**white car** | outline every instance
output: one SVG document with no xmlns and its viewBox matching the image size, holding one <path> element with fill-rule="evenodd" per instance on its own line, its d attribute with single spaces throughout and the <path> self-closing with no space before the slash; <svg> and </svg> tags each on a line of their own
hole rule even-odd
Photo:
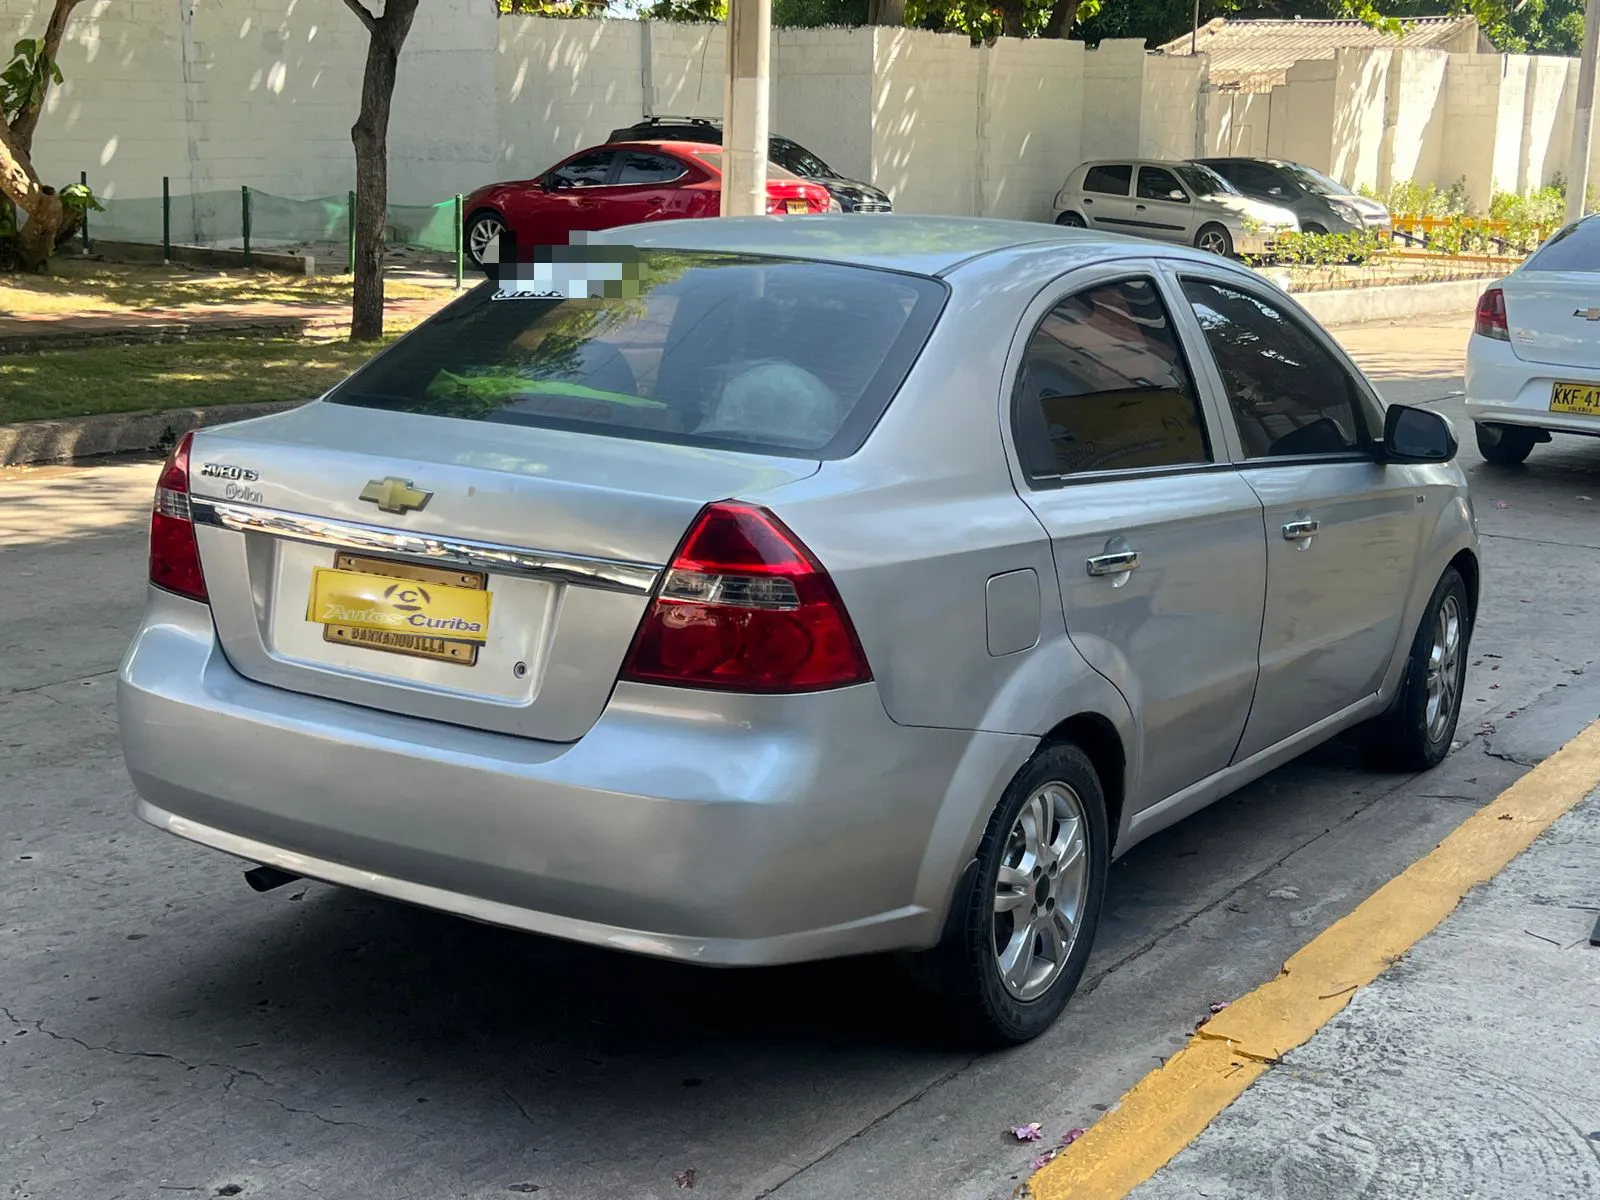
<svg viewBox="0 0 1600 1200">
<path fill-rule="evenodd" d="M 1566 226 L 1509 275 L 1485 291 L 1480 299 L 1466 360 L 1465 387 L 1468 412 L 1474 422 L 1481 454 L 1492 464 L 1513 465 L 1525 460 L 1536 443 L 1550 441 L 1552 431 L 1600 437 L 1600 213 Z"/>
</svg>

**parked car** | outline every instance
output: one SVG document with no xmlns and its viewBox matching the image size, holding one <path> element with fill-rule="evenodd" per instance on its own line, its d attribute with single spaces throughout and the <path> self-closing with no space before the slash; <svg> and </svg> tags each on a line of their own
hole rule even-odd
<svg viewBox="0 0 1600 1200">
<path fill-rule="evenodd" d="M 1218 174 L 1198 164 L 1169 161 L 1118 159 L 1084 163 L 1074 170 L 1054 200 L 1054 219 L 1057 224 L 1138 235 L 1192 246 L 1225 257 L 1241 254 L 1264 255 L 1271 253 L 1278 236 L 1298 229 L 1297 219 L 1288 210 L 1243 196 Z"/>
<path fill-rule="evenodd" d="M 887 193 L 871 184 L 842 176 L 813 152 L 789 138 L 774 134 L 769 136 L 769 161 L 799 177 L 822 183 L 845 212 L 879 213 L 892 211 L 892 201 Z M 651 117 L 625 128 L 613 130 L 608 141 L 615 142 L 667 140 L 722 145 L 723 131 L 721 121 L 688 117 Z"/>
<path fill-rule="evenodd" d="M 1484 291 L 1477 307 L 1473 336 L 1469 339 L 1465 377 L 1466 406 L 1475 424 L 1478 447 L 1488 462 L 1510 466 L 1525 461 L 1535 444 L 1550 441 L 1552 432 L 1600 436 L 1600 215 L 1591 215 L 1560 230 L 1511 273 Z"/>
<path fill-rule="evenodd" d="M 702 143 L 612 143 L 579 151 L 532 180 L 498 183 L 481 188 L 465 200 L 464 245 L 470 261 L 481 266 L 488 248 L 508 226 L 522 244 L 567 244 L 573 231 L 590 232 L 636 222 L 719 216 L 721 203 L 722 151 Z M 780 167 L 770 168 L 767 186 L 770 214 L 814 214 L 838 210 L 828 191 L 818 183 L 802 180 Z"/>
<path fill-rule="evenodd" d="M 1314 234 L 1340 234 L 1372 230 L 1386 233 L 1392 229 L 1392 216 L 1381 202 L 1358 194 L 1327 175 L 1302 164 L 1276 159 L 1225 157 L 1194 160 L 1226 178 L 1241 194 L 1293 211 L 1303 232 Z"/>
<path fill-rule="evenodd" d="M 1336 733 L 1359 724 L 1401 769 L 1435 766 L 1451 748 L 1478 594 L 1479 545 L 1449 421 L 1432 411 L 1385 405 L 1333 339 L 1257 272 L 1191 250 L 1016 221 L 840 217 L 662 222 L 597 234 L 585 253 L 625 253 L 640 283 L 625 296 L 559 299 L 533 280 L 484 281 L 308 406 L 184 435 L 160 475 L 152 518 L 149 605 L 118 676 L 122 744 L 143 820 L 252 863 L 257 888 L 305 876 L 513 928 L 695 964 L 742 966 L 901 950 L 983 1041 L 1022 1042 L 1049 1027 L 1084 972 L 1114 856 Z"/>
</svg>

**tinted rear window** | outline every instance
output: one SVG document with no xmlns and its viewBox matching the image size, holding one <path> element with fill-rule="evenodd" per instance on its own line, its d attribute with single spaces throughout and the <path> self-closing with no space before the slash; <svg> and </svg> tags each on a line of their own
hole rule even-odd
<svg viewBox="0 0 1600 1200">
<path fill-rule="evenodd" d="M 405 337 L 326 396 L 329 402 L 481 421 L 566 429 L 619 437 L 818 458 L 839 458 L 856 451 L 900 385 L 934 325 L 947 293 L 937 280 L 859 267 L 677 251 L 644 250 L 639 253 L 639 288 L 631 297 L 537 299 L 526 290 L 498 300 L 494 283 L 484 284 Z"/>
<path fill-rule="evenodd" d="M 1132 165 L 1103 165 L 1092 167 L 1088 170 L 1083 186 L 1083 190 L 1097 193 L 1124 196 L 1128 194 L 1132 173 Z"/>
<path fill-rule="evenodd" d="M 1590 218 L 1564 228 L 1551 237 L 1526 263 L 1524 270 L 1574 272 L 1600 272 L 1600 219 Z"/>
</svg>

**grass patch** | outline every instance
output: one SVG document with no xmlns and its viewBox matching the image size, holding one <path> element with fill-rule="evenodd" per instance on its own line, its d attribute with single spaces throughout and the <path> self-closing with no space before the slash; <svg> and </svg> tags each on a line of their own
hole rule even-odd
<svg viewBox="0 0 1600 1200">
<path fill-rule="evenodd" d="M 112 314 L 188 306 L 227 308 L 263 303 L 319 305 L 349 305 L 353 283 L 348 276 L 295 276 L 271 273 L 103 263 L 64 255 L 52 261 L 50 275 L 0 275 L 0 314 L 11 316 Z M 438 288 L 387 280 L 385 290 L 387 299 L 422 299 L 441 295 Z"/>
<path fill-rule="evenodd" d="M 0 423 L 249 402 L 306 400 L 317 397 L 372 356 L 377 347 L 329 341 L 219 337 L 189 339 L 170 343 L 99 347 L 0 357 Z"/>
</svg>

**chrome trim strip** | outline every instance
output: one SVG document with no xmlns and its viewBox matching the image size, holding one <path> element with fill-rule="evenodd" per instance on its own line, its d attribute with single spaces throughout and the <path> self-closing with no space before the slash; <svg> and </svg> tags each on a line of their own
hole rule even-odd
<svg viewBox="0 0 1600 1200">
<path fill-rule="evenodd" d="M 190 497 L 193 522 L 243 533 L 259 533 L 299 542 L 351 550 L 364 550 L 506 575 L 528 577 L 563 584 L 645 596 L 654 589 L 661 566 L 567 554 L 404 531 L 194 496 Z"/>
</svg>

